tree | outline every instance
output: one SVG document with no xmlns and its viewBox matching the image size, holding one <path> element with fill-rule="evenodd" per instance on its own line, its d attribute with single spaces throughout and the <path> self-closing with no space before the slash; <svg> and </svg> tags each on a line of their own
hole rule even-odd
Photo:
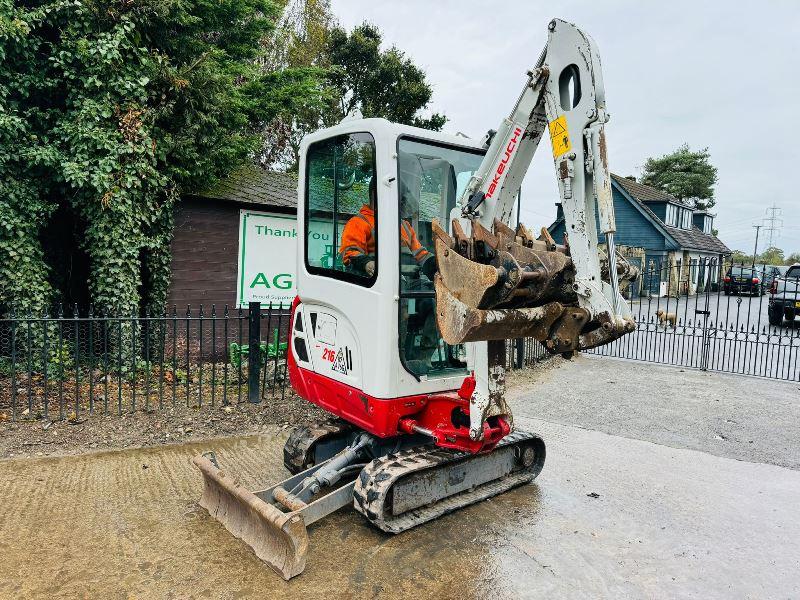
<svg viewBox="0 0 800 600">
<path fill-rule="evenodd" d="M 800 252 L 793 252 L 786 258 L 785 263 L 787 265 L 794 265 L 792 264 L 800 263 Z"/>
<path fill-rule="evenodd" d="M 782 265 L 785 261 L 784 251 L 782 249 L 775 247 L 770 247 L 758 256 L 758 263 L 770 265 Z"/>
<path fill-rule="evenodd" d="M 265 72 L 277 72 L 288 69 L 314 69 L 319 76 L 320 85 L 315 96 L 317 101 L 300 106 L 290 113 L 284 111 L 263 125 L 262 146 L 259 153 L 258 161 L 263 167 L 296 168 L 299 155 L 299 147 L 303 136 L 323 126 L 323 116 L 331 111 L 335 98 L 329 81 L 330 63 L 328 56 L 328 47 L 330 32 L 335 25 L 335 20 L 331 10 L 329 0 L 289 0 L 276 29 L 265 45 L 263 54 L 259 60 Z"/>
<path fill-rule="evenodd" d="M 4 228 L 0 243 L 0 314 L 13 305 L 37 311 L 47 307 L 53 296 L 41 247 L 42 232 L 56 206 L 68 206 L 86 227 L 80 240 L 90 258 L 90 296 L 98 311 L 131 313 L 143 307 L 156 311 L 164 307 L 169 279 L 169 251 L 174 203 L 181 192 L 201 189 L 228 173 L 258 150 L 262 124 L 316 102 L 321 95 L 321 74 L 310 67 L 267 72 L 256 61 L 279 15 L 279 8 L 269 0 L 139 0 L 135 2 L 112 0 L 52 0 L 26 4 L 0 0 L 0 222 Z"/>
<path fill-rule="evenodd" d="M 350 33 L 335 25 L 327 0 L 294 0 L 287 9 L 282 26 L 287 33 L 282 39 L 289 47 L 283 50 L 273 44 L 269 51 L 268 64 L 298 67 L 305 66 L 326 69 L 326 83 L 321 103 L 297 112 L 289 118 L 281 117 L 269 124 L 260 161 L 265 166 L 283 166 L 296 169 L 300 142 L 303 136 L 320 128 L 334 125 L 353 110 L 359 110 L 364 117 L 381 117 L 397 122 L 439 131 L 448 119 L 438 112 L 425 117 L 422 113 L 430 104 L 432 89 L 423 70 L 418 67 L 395 46 L 381 51 L 382 35 L 376 26 L 366 23 L 354 28 Z"/>
<path fill-rule="evenodd" d="M 649 158 L 646 162 L 641 180 L 644 184 L 654 187 L 672 195 L 679 199 L 692 201 L 698 209 L 709 208 L 715 206 L 714 187 L 717 181 L 717 169 L 710 162 L 710 155 L 707 148 L 697 151 L 692 151 L 688 144 L 684 144 L 675 151 L 658 158 Z"/>
<path fill-rule="evenodd" d="M 337 93 L 339 112 L 333 118 L 342 118 L 355 109 L 360 110 L 364 117 L 383 117 L 395 122 L 438 130 L 446 123 L 446 117 L 437 113 L 425 118 L 418 113 L 427 107 L 431 99 L 432 89 L 423 71 L 394 46 L 384 51 L 380 50 L 382 37 L 377 27 L 367 22 L 353 29 L 349 35 L 342 28 L 336 28 L 330 33 L 329 48 L 329 60 L 333 67 L 332 83 Z"/>
<path fill-rule="evenodd" d="M 267 73 L 287 68 L 296 68 L 313 66 L 324 67 L 328 65 L 327 50 L 330 33 L 336 23 L 330 5 L 330 0 L 288 0 L 273 34 L 264 45 L 265 49 L 260 60 Z"/>
<path fill-rule="evenodd" d="M 752 262 L 752 254 L 749 254 L 740 250 L 733 250 L 731 255 L 729 259 L 732 264 L 743 264 Z"/>
<path fill-rule="evenodd" d="M 47 90 L 47 79 L 36 67 L 44 41 L 29 34 L 48 17 L 45 8 L 20 8 L 9 0 L 0 0 L 0 315 L 14 309 L 23 312 L 41 310 L 51 302 L 53 291 L 48 279 L 49 271 L 45 263 L 40 234 L 57 205 L 46 193 L 46 175 L 56 159 L 53 147 L 39 135 L 45 116 L 42 112 L 31 110 L 29 103 L 36 90 Z M 24 66 L 24 78 L 17 67 Z"/>
</svg>

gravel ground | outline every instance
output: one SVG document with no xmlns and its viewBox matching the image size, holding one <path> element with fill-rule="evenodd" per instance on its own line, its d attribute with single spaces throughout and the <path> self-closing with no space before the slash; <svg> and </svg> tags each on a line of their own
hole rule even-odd
<svg viewBox="0 0 800 600">
<path fill-rule="evenodd" d="M 180 404 L 162 410 L 125 412 L 121 415 L 87 416 L 77 421 L 63 421 L 21 420 L 15 423 L 8 421 L 0 422 L 0 458 L 27 457 L 74 454 L 95 450 L 158 446 L 232 435 L 240 435 L 274 429 L 275 425 L 285 427 L 322 418 L 327 414 L 312 404 L 290 394 L 284 398 L 266 399 L 260 404 L 245 403 L 212 407 L 190 408 Z"/>
<path fill-rule="evenodd" d="M 396 536 L 383 535 L 352 510 L 342 510 L 313 525 L 307 571 L 286 584 L 197 505 L 202 481 L 188 458 L 212 447 L 220 460 L 246 487 L 260 489 L 287 476 L 280 462 L 286 424 L 322 415 L 298 397 L 257 405 L 195 409 L 92 418 L 77 424 L 0 423 L 3 454 L 78 453 L 99 448 L 148 445 L 157 447 L 74 456 L 1 461 L 0 504 L 12 509 L 0 511 L 0 598 L 240 598 L 293 597 L 334 599 L 359 597 L 440 598 L 800 598 L 800 522 L 795 516 L 800 487 L 799 384 L 703 372 L 596 357 L 578 357 L 571 361 L 555 360 L 509 376 L 508 396 L 520 428 L 539 432 L 548 443 L 547 465 L 537 481 Z"/>
<path fill-rule="evenodd" d="M 516 373 L 507 398 L 515 415 L 574 425 L 615 435 L 648 441 L 672 447 L 698 450 L 727 458 L 772 464 L 800 470 L 800 438 L 796 429 L 800 419 L 800 383 L 680 368 L 580 354 L 571 361 L 561 361 L 560 368 Z"/>
<path fill-rule="evenodd" d="M 800 598 L 800 521 L 796 517 L 800 472 L 773 466 L 733 460 L 518 416 L 519 427 L 539 432 L 548 443 L 547 464 L 537 481 L 397 535 L 385 535 L 348 507 L 311 525 L 306 572 L 286 583 L 197 504 L 203 483 L 189 458 L 212 448 L 224 469 L 249 489 L 261 489 L 286 477 L 280 453 L 287 433 L 271 426 L 261 435 L 231 437 L 197 443 L 1 462 L 0 510 L 0 598 L 223 600 L 277 598 L 348 600 L 352 598 L 442 599 L 539 598 L 674 599 Z"/>
</svg>

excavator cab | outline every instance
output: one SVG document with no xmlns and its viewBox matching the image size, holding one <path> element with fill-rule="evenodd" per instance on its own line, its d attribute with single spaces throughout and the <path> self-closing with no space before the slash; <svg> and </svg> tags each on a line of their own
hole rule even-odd
<svg viewBox="0 0 800 600">
<path fill-rule="evenodd" d="M 302 239 L 298 263 L 299 304 L 294 319 L 303 323 L 303 331 L 291 345 L 299 348 L 297 377 L 302 388 L 309 388 L 309 399 L 331 409 L 330 393 L 313 393 L 316 386 L 336 387 L 332 381 L 352 387 L 359 395 L 376 399 L 375 411 L 382 404 L 377 400 L 457 390 L 469 372 L 464 344 L 448 344 L 440 335 L 436 322 L 435 247 L 437 223 L 447 223 L 459 197 L 483 161 L 485 150 L 481 141 L 391 123 L 382 119 L 346 119 L 341 124 L 306 137 L 301 148 L 301 172 L 298 223 Z M 337 406 L 337 413 L 365 424 L 374 422 L 368 407 L 358 400 L 353 406 Z M 320 336 L 319 322 L 328 324 Z M 344 389 L 333 397 L 348 397 Z M 330 261 L 330 247 L 335 251 L 335 260 Z M 341 349 L 345 362 L 337 360 Z"/>
</svg>

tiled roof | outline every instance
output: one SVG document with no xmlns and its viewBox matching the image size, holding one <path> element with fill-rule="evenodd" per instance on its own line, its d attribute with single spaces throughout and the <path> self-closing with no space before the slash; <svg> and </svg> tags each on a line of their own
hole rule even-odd
<svg viewBox="0 0 800 600">
<path fill-rule="evenodd" d="M 282 207 L 295 209 L 297 205 L 297 179 L 295 174 L 268 171 L 252 165 L 248 165 L 237 171 L 211 188 L 197 195 L 204 198 L 261 205 Z M 367 200 L 367 185 L 362 183 L 355 183 L 351 188 L 341 191 L 338 200 L 339 213 L 355 215 Z M 332 211 L 333 197 L 332 181 L 322 178 L 312 178 L 310 191 L 314 200 L 314 206 L 317 210 Z M 439 203 L 441 198 L 438 194 L 422 192 L 420 199 L 420 218 L 428 221 L 434 218 L 441 218 Z"/>
<path fill-rule="evenodd" d="M 269 171 L 253 165 L 247 165 L 219 182 L 211 188 L 196 195 L 210 199 L 278 207 L 297 208 L 297 178 L 295 174 Z M 366 184 L 356 183 L 351 188 L 340 193 L 338 206 L 340 213 L 356 214 L 367 198 Z M 312 192 L 316 197 L 314 205 L 317 209 L 332 210 L 332 182 L 322 178 L 312 178 Z M 420 199 L 420 218 L 424 220 L 441 217 L 439 203 L 441 198 L 438 194 L 422 192 Z"/>
<path fill-rule="evenodd" d="M 330 178 L 316 177 L 311 177 L 309 183 L 309 206 L 316 211 L 329 212 L 333 210 L 333 182 Z M 356 182 L 350 187 L 339 192 L 337 200 L 338 214 L 356 214 L 364 204 L 368 202 L 368 184 L 361 182 Z"/>
<path fill-rule="evenodd" d="M 694 226 L 690 229 L 685 229 L 668 226 L 647 206 L 646 201 L 672 201 L 686 206 L 687 204 L 667 193 L 618 175 L 611 174 L 613 181 L 626 191 L 629 195 L 648 216 L 652 220 L 659 224 L 677 243 L 682 248 L 692 249 L 724 254 L 728 254 L 732 251 L 720 240 L 716 237 L 705 233 L 701 230 Z"/>
<path fill-rule="evenodd" d="M 669 233 L 678 243 L 683 248 L 693 249 L 723 254 L 729 254 L 731 251 L 725 244 L 716 237 L 712 235 L 706 234 L 696 227 L 689 229 L 682 229 L 669 226 L 664 226 Z"/>
<path fill-rule="evenodd" d="M 641 202 L 649 202 L 653 201 L 660 202 L 673 202 L 681 205 L 688 206 L 687 203 L 665 192 L 649 186 L 640 183 L 629 178 L 611 174 L 612 179 L 627 191 L 632 196 Z"/>
<path fill-rule="evenodd" d="M 200 197 L 218 200 L 287 208 L 297 208 L 297 177 L 293 174 L 269 171 L 253 165 L 246 165 L 208 189 L 196 195 Z"/>
</svg>

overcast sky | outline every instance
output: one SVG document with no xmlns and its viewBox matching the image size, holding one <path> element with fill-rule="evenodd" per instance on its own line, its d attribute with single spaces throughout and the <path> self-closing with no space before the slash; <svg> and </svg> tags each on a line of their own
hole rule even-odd
<svg viewBox="0 0 800 600">
<path fill-rule="evenodd" d="M 333 0 L 333 9 L 341 24 L 349 29 L 366 20 L 381 27 L 385 46 L 396 45 L 425 70 L 434 89 L 432 109 L 450 118 L 445 130 L 479 138 L 509 113 L 546 39 L 548 21 L 555 16 L 576 23 L 595 39 L 602 57 L 608 109 L 612 117 L 607 129 L 611 172 L 639 176 L 646 158 L 670 152 L 686 141 L 693 148 L 708 147 L 719 174 L 715 225 L 722 240 L 731 248 L 752 252 L 756 224 L 764 224 L 768 206 L 780 207 L 784 226 L 774 233 L 774 244 L 789 252 L 800 251 L 800 200 L 797 193 L 800 168 L 800 0 L 749 2 L 671 0 L 667 2 L 617 1 L 463 0 Z M 554 218 L 557 189 L 550 152 L 540 149 L 523 185 L 522 218 L 530 226 L 548 225 Z M 759 252 L 766 247 L 767 228 L 761 228 Z"/>
</svg>

